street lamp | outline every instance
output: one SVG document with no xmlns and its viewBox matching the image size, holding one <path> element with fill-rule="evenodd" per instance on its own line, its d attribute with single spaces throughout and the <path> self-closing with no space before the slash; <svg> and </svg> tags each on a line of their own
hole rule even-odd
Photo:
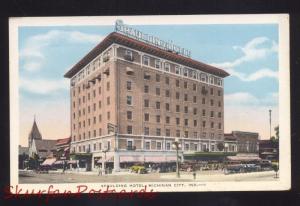
<svg viewBox="0 0 300 206">
<path fill-rule="evenodd" d="M 181 145 L 179 139 L 180 138 L 175 138 L 175 141 L 172 145 L 173 149 L 176 149 L 176 168 L 177 178 L 180 178 L 179 169 L 179 165 L 178 152 L 180 148 L 181 150 Z"/>
</svg>

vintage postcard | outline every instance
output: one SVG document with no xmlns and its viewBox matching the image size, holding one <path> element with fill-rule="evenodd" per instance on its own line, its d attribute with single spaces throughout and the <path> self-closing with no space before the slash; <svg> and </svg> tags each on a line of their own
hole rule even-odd
<svg viewBox="0 0 300 206">
<path fill-rule="evenodd" d="M 61 17 L 9 18 L 10 86 L 10 127 L 11 193 L 63 193 L 141 192 L 220 191 L 288 190 L 291 184 L 290 135 L 289 40 L 289 16 L 284 14 L 254 15 L 121 16 L 99 17 Z"/>
</svg>

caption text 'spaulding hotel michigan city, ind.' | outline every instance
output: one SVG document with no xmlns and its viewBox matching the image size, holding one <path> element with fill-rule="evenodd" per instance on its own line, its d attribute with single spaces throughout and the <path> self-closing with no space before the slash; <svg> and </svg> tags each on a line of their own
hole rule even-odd
<svg viewBox="0 0 300 206">
<path fill-rule="evenodd" d="M 236 141 L 224 141 L 224 104 L 223 100 L 224 86 L 224 78 L 229 75 L 227 72 L 209 65 L 199 62 L 190 58 L 190 51 L 176 45 L 170 42 L 166 42 L 126 26 L 122 21 L 118 20 L 115 26 L 115 32 L 111 33 L 67 72 L 64 76 L 70 79 L 71 133 L 71 158 L 78 160 L 83 159 L 89 169 L 95 169 L 97 164 L 104 161 L 112 167 L 114 171 L 118 171 L 128 162 L 176 162 L 176 150 L 173 146 L 174 142 L 180 142 L 181 147 L 178 153 L 182 162 L 185 154 L 196 152 L 219 152 L 218 142 L 224 145 L 223 152 L 237 152 L 237 146 Z"/>
</svg>

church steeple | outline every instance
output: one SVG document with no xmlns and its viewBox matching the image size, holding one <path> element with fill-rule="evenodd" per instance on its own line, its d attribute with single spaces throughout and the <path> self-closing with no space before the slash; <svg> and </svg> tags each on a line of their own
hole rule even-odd
<svg viewBox="0 0 300 206">
<path fill-rule="evenodd" d="M 34 139 L 42 139 L 42 136 L 40 132 L 39 131 L 38 127 L 36 123 L 36 119 L 34 114 L 34 120 L 33 125 L 28 137 L 28 144 L 29 148 L 31 144 L 33 140 Z"/>
</svg>

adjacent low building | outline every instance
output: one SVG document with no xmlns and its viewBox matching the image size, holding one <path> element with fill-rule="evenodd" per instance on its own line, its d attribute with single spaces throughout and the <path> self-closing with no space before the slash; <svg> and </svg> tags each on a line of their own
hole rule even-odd
<svg viewBox="0 0 300 206">
<path fill-rule="evenodd" d="M 260 140 L 259 143 L 259 156 L 263 159 L 273 160 L 278 161 L 279 157 L 279 143 L 278 141 L 266 140 Z"/>
</svg>

